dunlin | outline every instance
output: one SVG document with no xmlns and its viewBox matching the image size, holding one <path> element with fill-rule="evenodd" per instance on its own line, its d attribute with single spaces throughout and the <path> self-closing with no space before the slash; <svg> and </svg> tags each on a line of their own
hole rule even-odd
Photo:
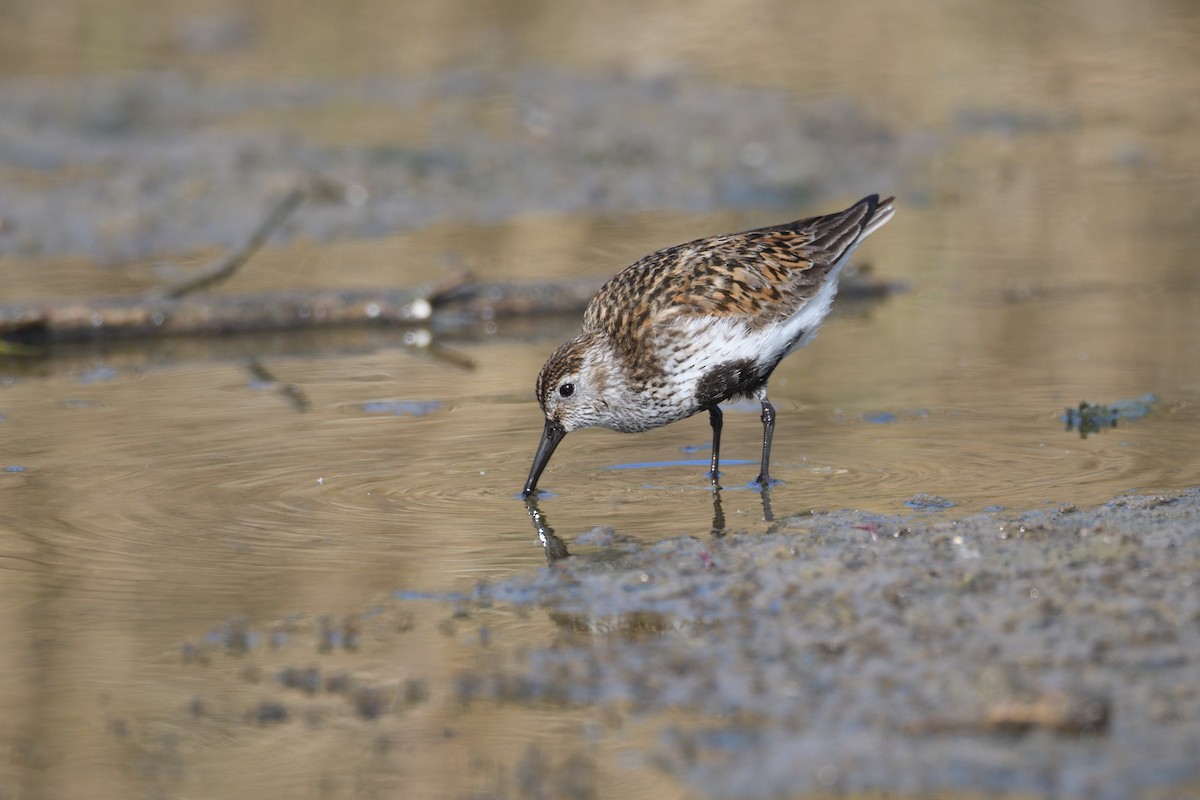
<svg viewBox="0 0 1200 800">
<path fill-rule="evenodd" d="M 558 348 L 544 365 L 536 382 L 536 395 L 547 421 L 522 495 L 530 497 L 553 452 L 567 433 L 585 427 L 604 427 L 623 432 L 646 431 L 708 410 L 713 436 L 710 478 L 717 485 L 722 414 L 718 404 L 740 395 L 761 401 L 763 432 L 761 470 L 755 482 L 766 486 L 775 412 L 767 398 L 766 384 L 782 358 L 811 341 L 832 306 L 841 269 L 860 242 L 893 217 L 893 199 L 870 195 L 844 211 L 765 228 L 701 239 L 654 252 L 623 270 L 603 286 L 587 307 L 581 334 Z"/>
</svg>

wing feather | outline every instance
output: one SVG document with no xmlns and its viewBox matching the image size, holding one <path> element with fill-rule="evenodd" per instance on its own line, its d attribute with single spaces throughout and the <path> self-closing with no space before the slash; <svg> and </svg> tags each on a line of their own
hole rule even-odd
<svg viewBox="0 0 1200 800">
<path fill-rule="evenodd" d="M 832 271 L 845 260 L 863 239 L 887 221 L 894 211 L 892 197 L 882 201 L 872 194 L 844 211 L 770 227 L 700 239 L 652 253 L 625 269 L 603 286 L 585 312 L 584 330 L 603 330 L 620 343 L 626 341 L 635 349 L 638 341 L 648 341 L 644 330 L 692 316 L 741 317 L 750 328 L 759 328 L 797 313 L 821 288 Z"/>
</svg>

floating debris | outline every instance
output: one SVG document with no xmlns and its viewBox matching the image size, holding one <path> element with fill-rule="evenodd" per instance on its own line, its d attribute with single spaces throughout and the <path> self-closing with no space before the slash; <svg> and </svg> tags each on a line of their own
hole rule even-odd
<svg viewBox="0 0 1200 800">
<path fill-rule="evenodd" d="M 434 592 L 398 589 L 393 592 L 392 597 L 397 600 L 407 601 L 410 600 L 428 600 L 446 602 L 461 602 L 468 599 L 468 595 L 462 592 L 455 591 L 439 592 Z"/>
<path fill-rule="evenodd" d="M 362 408 L 365 413 L 372 414 L 392 414 L 398 416 L 426 416 L 444 407 L 444 402 L 438 401 L 387 400 L 389 401 L 373 401 L 364 403 Z"/>
<path fill-rule="evenodd" d="M 253 714 L 254 719 L 261 725 L 274 724 L 282 723 L 287 721 L 289 716 L 287 707 L 280 703 L 263 700 Z"/>
<path fill-rule="evenodd" d="M 1092 404 L 1082 400 L 1077 408 L 1066 408 L 1061 419 L 1065 424 L 1067 431 L 1078 430 L 1081 438 L 1086 438 L 1089 433 L 1096 433 L 1108 428 L 1116 428 L 1118 421 L 1135 421 L 1149 414 L 1158 398 L 1153 393 L 1148 393 L 1136 399 L 1120 400 L 1108 405 Z"/>
<path fill-rule="evenodd" d="M 118 377 L 118 373 L 116 369 L 110 366 L 102 365 L 93 368 L 79 375 L 78 382 L 81 386 L 110 381 Z"/>
<path fill-rule="evenodd" d="M 919 493 L 904 502 L 904 505 L 915 510 L 922 511 L 937 511 L 949 509 L 955 505 L 954 502 L 946 498 L 936 495 L 924 493 Z"/>
</svg>

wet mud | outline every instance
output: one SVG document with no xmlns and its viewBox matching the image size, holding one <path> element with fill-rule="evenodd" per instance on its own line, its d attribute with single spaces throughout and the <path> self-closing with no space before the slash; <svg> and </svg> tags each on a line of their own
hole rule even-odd
<svg viewBox="0 0 1200 800">
<path fill-rule="evenodd" d="M 385 236 L 444 221 L 492 223 L 531 213 L 626 213 L 667 209 L 707 212 L 741 207 L 775 208 L 788 215 L 811 204 L 829 184 L 849 193 L 873 191 L 903 152 L 915 149 L 863 109 L 846 101 L 799 105 L 781 102 L 782 92 L 724 87 L 678 78 L 647 81 L 625 77 L 522 72 L 502 77 L 452 72 L 410 83 L 201 86 L 175 74 L 148 74 L 125 80 L 92 79 L 65 86 L 0 86 L 5 122 L 0 127 L 0 165 L 23 179 L 0 182 L 0 255 L 31 257 L 85 255 L 107 264 L 238 244 L 275 201 L 301 182 L 312 182 L 311 200 L 275 237 L 276 243 L 299 237 L 312 241 Z M 335 102 L 420 120 L 421 135 L 398 128 L 384 141 L 325 141 L 308 133 L 303 120 L 321 118 Z M 244 121 L 267 113 L 294 122 L 254 131 Z M 666 102 L 674 112 L 648 127 L 641 115 Z M 719 140 L 743 142 L 741 147 L 718 147 Z M 505 108 L 494 120 L 497 101 Z"/>
<path fill-rule="evenodd" d="M 608 527 L 580 533 L 569 544 L 577 554 L 464 592 L 397 592 L 383 604 L 343 619 L 231 620 L 183 650 L 184 671 L 236 665 L 241 681 L 264 689 L 215 717 L 203 693 L 191 699 L 182 735 L 231 724 L 245 731 L 287 725 L 318 728 L 337 720 L 356 725 L 398 725 L 413 709 L 431 702 L 450 710 L 450 731 L 478 704 L 580 713 L 607 736 L 634 727 L 648 732 L 637 747 L 616 745 L 620 763 L 674 780 L 685 796 L 764 798 L 817 795 L 1053 796 L 1067 798 L 1124 798 L 1192 788 L 1200 781 L 1200 683 L 1200 491 L 1150 496 L 1123 496 L 1095 509 L 1058 508 L 951 518 L 938 511 L 895 517 L 845 511 L 780 517 L 767 533 L 680 537 L 647 545 Z M 617 784 L 587 751 L 588 735 L 566 735 L 551 750 L 533 744 L 479 796 L 523 796 L 504 787 L 542 787 L 548 796 L 609 797 Z M 412 635 L 414 620 L 433 617 L 438 634 L 455 639 L 463 665 L 448 675 L 411 673 L 399 680 L 394 668 L 366 667 L 392 638 Z M 549 620 L 552 633 L 539 645 L 505 636 L 505 624 L 533 617 Z M 295 661 L 294 648 L 309 652 L 308 662 Z"/>
</svg>

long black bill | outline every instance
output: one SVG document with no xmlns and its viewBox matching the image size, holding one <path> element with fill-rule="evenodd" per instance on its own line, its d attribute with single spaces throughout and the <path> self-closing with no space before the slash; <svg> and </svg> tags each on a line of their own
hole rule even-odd
<svg viewBox="0 0 1200 800">
<path fill-rule="evenodd" d="M 566 430 L 552 420 L 547 420 L 545 425 L 544 432 L 536 452 L 529 476 L 521 496 L 527 498 L 536 492 L 536 484 L 554 451 L 566 434 Z"/>
</svg>

